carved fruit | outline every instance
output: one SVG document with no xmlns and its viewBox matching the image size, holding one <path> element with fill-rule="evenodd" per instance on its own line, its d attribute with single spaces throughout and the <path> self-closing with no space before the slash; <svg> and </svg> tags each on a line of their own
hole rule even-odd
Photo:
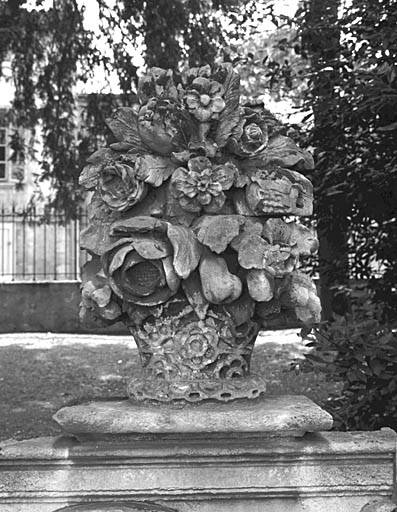
<svg viewBox="0 0 397 512">
<path fill-rule="evenodd" d="M 242 291 L 242 284 L 239 278 L 229 272 L 226 262 L 223 258 L 209 253 L 207 253 L 202 259 L 199 268 L 200 276 L 202 284 L 204 297 L 210 302 L 216 304 L 232 302 L 240 296 Z"/>
<path fill-rule="evenodd" d="M 265 270 L 252 269 L 248 271 L 247 276 L 247 284 L 249 293 L 251 297 L 255 300 L 259 302 L 265 302 L 269 301 L 273 298 L 274 284 L 274 278 Z"/>
</svg>

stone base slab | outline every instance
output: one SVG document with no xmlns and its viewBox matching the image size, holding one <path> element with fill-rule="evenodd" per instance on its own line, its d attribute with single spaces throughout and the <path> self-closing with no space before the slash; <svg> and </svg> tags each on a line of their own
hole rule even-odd
<svg viewBox="0 0 397 512">
<path fill-rule="evenodd" d="M 185 435 L 180 439 L 138 439 L 124 443 L 81 443 L 71 437 L 33 439 L 19 442 L 11 441 L 0 444 L 0 512 L 54 512 L 69 506 L 71 512 L 105 512 L 165 511 L 167 507 L 179 512 L 358 512 L 371 500 L 391 497 L 395 486 L 396 450 L 396 435 L 390 428 L 375 432 L 329 432 L 308 434 L 301 438 L 259 438 L 243 436 L 213 440 L 189 440 Z"/>
<path fill-rule="evenodd" d="M 332 416 L 304 396 L 263 397 L 256 400 L 241 400 L 225 403 L 214 401 L 207 401 L 197 404 L 162 404 L 122 401 L 95 402 L 62 408 L 53 417 L 66 432 L 76 435 L 80 439 L 107 439 L 133 437 L 137 435 L 166 435 L 179 437 L 183 435 L 196 436 L 212 436 L 229 437 L 233 435 L 292 436 L 297 437 L 302 436 L 307 432 L 323 431 L 332 428 Z"/>
</svg>

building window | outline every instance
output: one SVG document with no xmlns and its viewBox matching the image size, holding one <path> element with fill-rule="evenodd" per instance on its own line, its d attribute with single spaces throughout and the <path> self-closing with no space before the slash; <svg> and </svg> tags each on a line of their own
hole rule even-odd
<svg viewBox="0 0 397 512">
<path fill-rule="evenodd" d="M 7 129 L 4 127 L 0 126 L 0 180 L 6 180 L 7 178 Z"/>
</svg>

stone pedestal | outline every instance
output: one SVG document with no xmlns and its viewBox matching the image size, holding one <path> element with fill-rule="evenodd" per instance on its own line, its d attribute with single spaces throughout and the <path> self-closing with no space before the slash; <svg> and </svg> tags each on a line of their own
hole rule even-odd
<svg viewBox="0 0 397 512">
<path fill-rule="evenodd" d="M 203 436 L 207 438 L 211 436 L 229 438 L 234 436 L 287 437 L 285 436 L 301 437 L 307 432 L 329 430 L 332 426 L 333 420 L 329 414 L 304 396 L 281 396 L 277 397 L 268 397 L 255 400 L 241 400 L 225 403 L 214 401 L 207 401 L 196 404 L 176 403 L 166 404 L 123 401 L 111 401 L 95 402 L 63 408 L 55 414 L 54 418 L 65 431 L 76 436 L 81 440 L 134 440 L 138 436 L 150 436 L 157 435 L 178 437 L 185 434 L 191 438 Z"/>
<path fill-rule="evenodd" d="M 280 397 L 255 401 L 178 406 L 131 404 L 123 402 L 105 402 L 65 408 L 57 413 L 56 420 L 67 430 L 75 434 L 57 438 L 41 438 L 18 442 L 5 442 L 0 447 L 0 512 L 111 512 L 137 512 L 141 510 L 162 512 L 359 512 L 370 500 L 391 498 L 395 484 L 396 434 L 390 429 L 374 432 L 318 432 L 318 428 L 326 429 L 331 427 L 331 417 L 305 397 Z"/>
</svg>

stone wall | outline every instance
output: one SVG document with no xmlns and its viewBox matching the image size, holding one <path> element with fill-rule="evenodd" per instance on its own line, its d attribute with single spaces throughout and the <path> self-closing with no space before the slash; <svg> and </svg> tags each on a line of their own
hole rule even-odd
<svg viewBox="0 0 397 512">
<path fill-rule="evenodd" d="M 4 283 L 0 284 L 0 333 L 19 332 L 57 332 L 76 333 L 80 332 L 107 333 L 127 333 L 126 328 L 119 324 L 107 329 L 99 329 L 95 325 L 85 326 L 80 324 L 78 311 L 80 300 L 80 283 L 75 281 L 65 282 L 58 281 L 54 282 Z"/>
<path fill-rule="evenodd" d="M 98 328 L 96 324 L 82 325 L 79 320 L 80 286 L 80 282 L 74 281 L 55 281 L 51 282 L 28 282 L 0 283 L 0 333 L 21 332 L 95 333 L 116 334 L 129 334 L 128 330 L 121 322 L 106 328 Z M 270 329 L 295 328 L 296 324 L 286 325 L 279 323 L 269 326 Z"/>
</svg>

